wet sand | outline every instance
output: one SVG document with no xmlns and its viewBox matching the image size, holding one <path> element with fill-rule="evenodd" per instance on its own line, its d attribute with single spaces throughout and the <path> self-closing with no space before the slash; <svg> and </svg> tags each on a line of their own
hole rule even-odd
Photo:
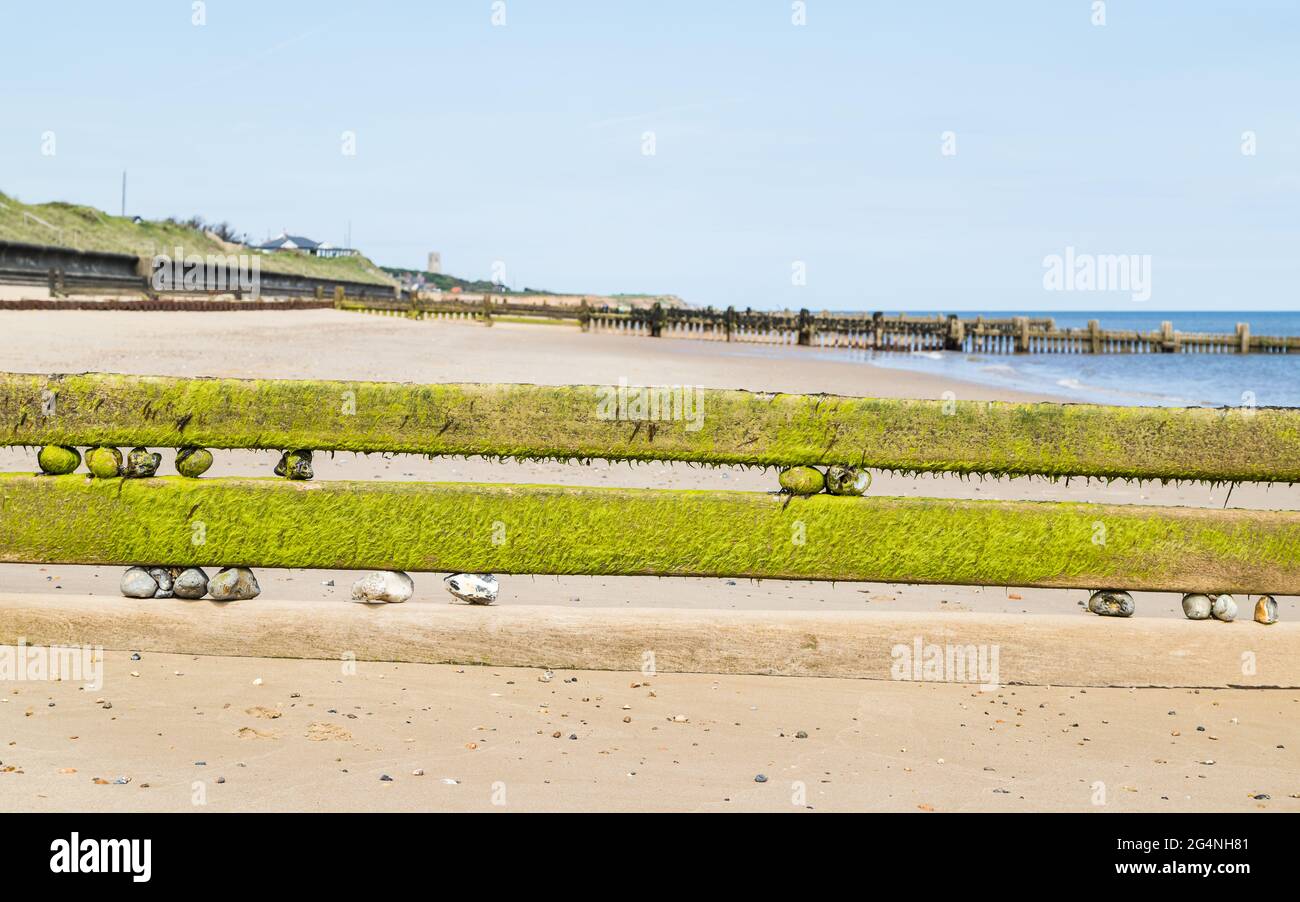
<svg viewBox="0 0 1300 902">
<path fill-rule="evenodd" d="M 362 663 L 346 676 L 339 663 L 147 654 L 139 663 L 109 650 L 103 689 L 82 691 L 67 683 L 0 685 L 0 806 L 8 810 L 192 809 L 193 781 L 205 781 L 208 807 L 224 810 L 491 810 L 493 783 L 504 783 L 507 810 L 930 810 L 1290 810 L 1300 807 L 1300 694 L 1293 690 L 1074 689 L 1017 687 L 981 694 L 975 686 L 800 678 L 660 674 L 635 691 L 640 674 L 564 672 L 541 684 L 538 670 Z M 1043 396 L 1005 391 L 784 348 L 584 334 L 567 327 L 419 322 L 322 310 L 236 313 L 0 312 L 0 370 L 388 380 L 667 384 L 902 397 L 1044 400 Z M 1082 593 L 1053 590 L 628 578 L 514 577 L 505 579 L 500 605 L 659 606 L 737 610 L 862 610 L 1078 614 Z M 773 473 L 664 464 L 589 466 L 322 454 L 316 478 L 457 480 L 772 490 Z M 1048 498 L 1218 507 L 1225 502 L 1223 487 L 876 476 L 872 493 L 978 498 Z M 2 566 L 0 591 L 116 595 L 117 568 Z M 259 571 L 265 598 L 307 600 L 345 598 L 354 574 L 338 571 Z M 1297 509 L 1300 488 L 1238 485 L 1232 506 Z M 274 454 L 222 452 L 211 475 L 268 473 Z M 1181 617 L 1175 594 L 1138 595 L 1139 617 Z M 447 602 L 436 574 L 416 574 L 416 605 Z M 0 448 L 0 471 L 34 469 L 34 451 Z M 329 724 L 351 733 L 352 739 L 308 739 L 312 723 Z M 1279 599 L 1284 620 L 1298 616 L 1294 599 Z M 1093 806 L 1095 782 L 1105 783 L 1105 806 Z M 275 718 L 246 713 L 258 705 L 281 713 Z"/>
</svg>

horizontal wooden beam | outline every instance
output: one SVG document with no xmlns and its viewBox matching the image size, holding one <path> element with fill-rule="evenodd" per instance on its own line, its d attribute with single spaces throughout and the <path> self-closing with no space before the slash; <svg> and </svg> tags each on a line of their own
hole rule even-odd
<svg viewBox="0 0 1300 902">
<path fill-rule="evenodd" d="M 1242 686 L 1300 687 L 1300 625 L 1221 624 L 1139 617 L 1128 620 L 1052 615 L 705 611 L 640 608 L 606 609 L 519 605 L 485 608 L 416 601 L 375 607 L 339 602 L 284 601 L 266 597 L 234 604 L 0 593 L 0 644 L 88 645 L 133 651 L 288 658 L 492 665 L 584 670 L 683 672 L 880 679 L 923 678 L 982 685 L 1143 686 L 1215 687 Z"/>
<path fill-rule="evenodd" d="M 0 442 L 11 445 L 141 445 L 154 447 L 269 448 L 574 459 L 663 460 L 765 466 L 835 463 L 903 471 L 1226 481 L 1300 481 L 1300 408 L 1123 408 L 1090 405 L 872 399 L 686 388 L 653 392 L 635 387 L 468 384 L 409 385 L 393 383 L 169 378 L 94 374 L 54 376 L 0 373 Z"/>
<path fill-rule="evenodd" d="M 1300 594 L 1300 512 L 884 497 L 785 497 L 763 493 L 394 482 L 293 482 L 281 479 L 116 479 L 8 474 L 0 477 L 0 562 L 28 562 L 385 569 L 552 574 L 710 576 L 857 581 Z"/>
</svg>

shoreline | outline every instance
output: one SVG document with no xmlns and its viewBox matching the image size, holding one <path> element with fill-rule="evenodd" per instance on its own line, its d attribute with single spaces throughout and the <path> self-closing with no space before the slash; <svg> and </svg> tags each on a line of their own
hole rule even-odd
<svg viewBox="0 0 1300 902">
<path fill-rule="evenodd" d="M 707 387 L 871 397 L 941 399 L 947 391 L 964 400 L 1061 401 L 1059 394 L 1001 388 L 943 376 L 879 366 L 868 361 L 824 359 L 810 354 L 772 354 L 773 347 L 664 338 L 643 339 L 521 323 L 501 323 L 489 327 L 451 321 L 416 321 L 325 310 L 213 312 L 0 311 L 0 371 L 34 373 L 113 372 L 144 375 L 424 382 L 511 382 L 545 384 L 617 384 L 621 377 L 636 385 L 691 384 Z M 202 340 L 203 353 L 196 356 L 194 343 Z"/>
</svg>

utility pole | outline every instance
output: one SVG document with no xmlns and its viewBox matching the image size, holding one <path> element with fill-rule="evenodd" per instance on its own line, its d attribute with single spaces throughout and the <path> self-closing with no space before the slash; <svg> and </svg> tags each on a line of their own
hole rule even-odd
<svg viewBox="0 0 1300 902">
<path fill-rule="evenodd" d="M 122 177 L 121 215 L 125 218 L 126 202 L 127 173 L 124 169 Z"/>
</svg>

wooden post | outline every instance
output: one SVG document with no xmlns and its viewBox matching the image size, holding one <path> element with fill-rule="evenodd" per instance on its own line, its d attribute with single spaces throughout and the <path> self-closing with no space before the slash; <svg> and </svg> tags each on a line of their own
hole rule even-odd
<svg viewBox="0 0 1300 902">
<path fill-rule="evenodd" d="M 809 310 L 803 307 L 798 314 L 798 333 L 797 344 L 801 346 L 810 346 L 812 343 L 812 337 L 814 329 L 813 320 Z"/>
<path fill-rule="evenodd" d="M 957 315 L 949 315 L 948 320 L 948 330 L 944 346 L 944 350 L 960 351 L 964 349 L 965 331 L 965 325 Z"/>
<path fill-rule="evenodd" d="M 492 303 L 490 293 L 484 293 L 481 306 L 481 315 L 484 325 L 488 326 L 492 326 Z"/>
<path fill-rule="evenodd" d="M 1102 353 L 1102 349 L 1101 332 L 1098 320 L 1093 319 L 1088 321 L 1089 341 L 1089 349 L 1091 354 L 1098 354 Z"/>
<path fill-rule="evenodd" d="M 650 337 L 661 337 L 665 316 L 663 308 L 660 302 L 656 301 L 651 309 L 650 326 Z"/>
<path fill-rule="evenodd" d="M 1025 316 L 1019 316 L 1014 318 L 1016 331 L 1015 342 L 1015 353 L 1025 353 L 1029 351 L 1029 319 Z"/>
<path fill-rule="evenodd" d="M 586 332 L 590 330 L 591 318 L 591 311 L 585 296 L 579 305 L 578 318 L 581 332 Z"/>
<path fill-rule="evenodd" d="M 726 311 L 724 323 L 725 331 L 725 340 L 730 343 L 733 339 L 733 335 L 735 315 L 735 311 L 734 306 L 729 306 Z"/>
<path fill-rule="evenodd" d="M 1249 323 L 1238 323 L 1236 328 L 1238 340 L 1238 347 L 1239 353 L 1246 354 L 1250 352 L 1250 328 Z"/>
<path fill-rule="evenodd" d="M 344 303 L 345 297 L 344 287 L 340 286 L 334 286 L 334 300 L 336 307 L 340 306 Z"/>
<path fill-rule="evenodd" d="M 1161 324 L 1161 348 L 1163 353 L 1175 353 L 1178 349 L 1178 340 L 1171 321 L 1163 321 Z"/>
</svg>

